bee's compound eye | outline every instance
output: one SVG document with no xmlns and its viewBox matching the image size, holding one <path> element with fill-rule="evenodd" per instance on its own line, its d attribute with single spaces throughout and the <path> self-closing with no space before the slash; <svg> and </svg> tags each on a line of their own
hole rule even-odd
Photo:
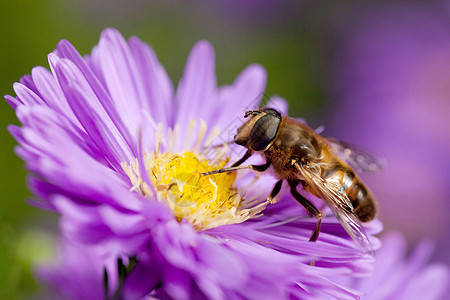
<svg viewBox="0 0 450 300">
<path fill-rule="evenodd" d="M 253 150 L 258 151 L 264 150 L 272 141 L 276 136 L 281 121 L 278 117 L 271 115 L 267 114 L 260 118 L 254 125 L 250 133 L 249 140 L 249 145 Z"/>
</svg>

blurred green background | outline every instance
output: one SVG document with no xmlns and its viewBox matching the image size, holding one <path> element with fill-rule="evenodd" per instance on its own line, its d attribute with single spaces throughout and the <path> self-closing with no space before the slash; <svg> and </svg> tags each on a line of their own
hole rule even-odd
<svg viewBox="0 0 450 300">
<path fill-rule="evenodd" d="M 328 125 L 328 116 L 332 115 L 336 103 L 331 101 L 330 67 L 333 63 L 334 48 L 349 18 L 365 13 L 358 1 L 345 1 L 338 4 L 329 0 L 318 3 L 311 1 L 161 1 L 55 0 L 25 0 L 21 1 L 2 1 L 0 16 L 2 41 L 0 45 L 0 93 L 14 95 L 12 85 L 37 65 L 48 67 L 47 56 L 61 39 L 67 39 L 83 54 L 87 54 L 98 41 L 101 31 L 107 27 L 115 27 L 127 38 L 134 34 L 152 46 L 165 67 L 175 84 L 181 76 L 187 56 L 192 46 L 200 39 L 207 39 L 214 45 L 216 53 L 216 72 L 219 84 L 230 84 L 242 69 L 253 62 L 264 66 L 268 73 L 267 95 L 277 94 L 290 101 L 290 114 L 304 118 L 313 127 Z M 29 206 L 25 201 L 30 195 L 26 187 L 26 175 L 22 161 L 12 152 L 16 143 L 6 130 L 8 124 L 18 124 L 14 111 L 3 100 L 0 104 L 0 197 L 0 261 L 2 269 L 0 273 L 0 299 L 26 298 L 39 292 L 41 288 L 34 282 L 30 267 L 32 262 L 44 257 L 51 257 L 51 238 L 42 231 L 58 221 L 56 216 Z"/>
</svg>

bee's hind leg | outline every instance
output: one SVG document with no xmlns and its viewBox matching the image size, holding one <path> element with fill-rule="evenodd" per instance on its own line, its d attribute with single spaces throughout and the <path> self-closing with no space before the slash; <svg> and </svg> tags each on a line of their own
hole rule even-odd
<svg viewBox="0 0 450 300">
<path fill-rule="evenodd" d="M 320 231 L 321 226 L 321 222 L 323 215 L 315 206 L 314 204 L 307 199 L 302 196 L 297 190 L 297 185 L 301 182 L 298 180 L 291 180 L 290 182 L 289 180 L 290 190 L 292 195 L 307 211 L 318 219 L 316 225 L 316 226 L 309 240 L 310 241 L 315 242 L 318 238 Z"/>
</svg>

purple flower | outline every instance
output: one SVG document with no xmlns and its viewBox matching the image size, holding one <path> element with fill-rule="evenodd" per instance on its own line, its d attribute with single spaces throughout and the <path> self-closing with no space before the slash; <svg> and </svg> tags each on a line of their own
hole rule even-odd
<svg viewBox="0 0 450 300">
<path fill-rule="evenodd" d="M 66 239 L 60 241 L 58 249 L 58 257 L 53 261 L 39 267 L 38 270 L 39 278 L 51 284 L 54 289 L 54 291 L 70 299 L 102 299 L 105 295 L 104 290 L 103 277 L 105 265 L 101 249 L 97 247 L 84 245 Z"/>
<path fill-rule="evenodd" d="M 428 240 L 422 241 L 414 250 L 410 255 L 408 259 L 404 259 L 407 251 L 407 244 L 404 236 L 397 232 L 391 232 L 383 236 L 383 245 L 377 253 L 377 258 L 374 274 L 370 277 L 359 280 L 352 286 L 368 295 L 367 299 L 443 299 L 449 287 L 450 277 L 448 266 L 438 263 L 427 264 L 434 249 L 433 243 Z"/>
<path fill-rule="evenodd" d="M 371 276 L 358 279 L 344 278 L 341 284 L 352 287 L 364 294 L 363 299 L 443 299 L 448 291 L 450 279 L 450 272 L 446 265 L 438 263 L 427 264 L 434 249 L 433 243 L 428 240 L 423 240 L 405 260 L 407 245 L 405 237 L 398 232 L 390 232 L 385 234 L 382 240 L 383 246 L 377 251 L 374 272 Z"/>
<path fill-rule="evenodd" d="M 442 299 L 448 289 L 450 274 L 447 266 L 438 263 L 426 264 L 433 250 L 433 244 L 428 241 L 421 242 L 406 260 L 405 255 L 407 247 L 404 236 L 397 232 L 390 232 L 383 237 L 383 246 L 376 253 L 377 260 L 372 275 L 360 278 L 344 273 L 332 278 L 335 273 L 328 270 L 322 270 L 326 276 L 341 284 L 341 287 L 337 285 L 331 288 L 339 290 L 344 286 L 362 299 Z M 60 242 L 59 259 L 51 265 L 44 265 L 39 268 L 40 276 L 66 297 L 77 299 L 101 298 L 103 294 L 104 267 L 100 264 L 103 260 L 101 252 L 97 247 L 83 245 L 64 239 Z M 272 285 L 258 285 L 258 280 L 251 284 L 239 282 L 246 272 L 238 262 L 231 260 L 232 266 L 225 260 L 227 253 L 222 253 L 225 257 L 210 258 L 218 260 L 213 265 L 218 268 L 224 268 L 233 273 L 220 279 L 241 285 L 243 290 L 253 288 L 258 290 L 260 294 L 227 294 L 227 298 L 265 298 L 270 292 Z M 152 280 L 158 280 L 156 274 L 151 270 L 157 270 L 158 266 L 147 256 L 136 267 L 123 282 L 123 291 L 129 299 L 139 298 L 143 293 L 138 292 Z M 280 264 L 289 263 L 280 257 L 276 265 L 267 264 L 271 260 L 254 261 L 252 267 L 264 274 L 271 268 L 280 268 Z M 334 298 L 329 295 L 319 294 L 313 295 L 297 292 L 296 296 L 302 299 L 314 298 L 318 296 L 322 299 Z M 321 271 L 312 266 L 309 272 L 305 269 L 302 275 L 306 277 L 319 275 Z M 353 297 L 348 292 L 339 294 L 336 290 L 332 295 L 339 299 L 346 299 Z M 159 291 L 149 295 L 163 298 L 167 296 L 178 297 L 183 295 L 173 294 L 169 295 L 163 294 Z M 203 294 L 193 290 L 189 296 L 194 298 Z M 314 276 L 310 281 L 316 286 L 320 284 Z M 171 279 L 182 281 L 183 274 L 177 274 L 177 278 Z M 177 289 L 175 283 L 172 288 Z M 305 284 L 308 279 L 303 279 Z M 212 288 L 213 284 L 207 283 Z"/>
<path fill-rule="evenodd" d="M 379 175 L 367 176 L 366 181 L 372 188 L 380 203 L 380 217 L 387 229 L 395 229 L 403 231 L 410 242 L 416 243 L 426 237 L 432 237 L 438 241 L 437 250 L 440 259 L 450 263 L 448 252 L 450 237 L 448 229 L 450 225 L 448 216 L 450 191 L 449 180 L 450 155 L 448 150 L 450 146 L 450 87 L 450 30 L 448 12 L 440 7 L 440 1 L 421 6 L 411 3 L 374 9 L 369 12 L 353 14 L 365 17 L 354 23 L 340 43 L 341 47 L 337 53 L 333 95 L 337 96 L 337 102 L 330 134 L 343 139 L 353 139 L 380 156 L 386 159 L 386 168 Z"/>
<path fill-rule="evenodd" d="M 150 47 L 134 37 L 127 42 L 116 30 L 106 29 L 89 57 L 82 58 L 69 42 L 61 41 L 54 52 L 49 55 L 50 72 L 42 67 L 34 68 L 31 76 L 25 76 L 14 87 L 17 97 L 5 96 L 16 112 L 22 127 L 10 126 L 9 130 L 19 143 L 16 153 L 23 158 L 30 173 L 27 183 L 36 197 L 32 204 L 61 214 L 60 225 L 65 240 L 59 266 L 43 268 L 39 274 L 66 297 L 79 299 L 97 297 L 102 292 L 109 297 L 119 294 L 128 300 L 152 296 L 160 298 L 262 299 L 335 297 L 339 299 L 356 298 L 362 293 L 348 285 L 339 284 L 341 278 L 357 278 L 367 276 L 372 272 L 374 258 L 358 248 L 334 217 L 325 218 L 318 241 L 314 243 L 308 241 L 316 221 L 283 189 L 276 204 L 269 204 L 266 199 L 275 181 L 271 176 L 246 172 L 203 177 L 199 173 L 218 168 L 239 158 L 239 146 L 210 147 L 228 141 L 234 133 L 246 108 L 258 106 L 267 76 L 261 66 L 253 65 L 245 69 L 231 86 L 217 87 L 214 71 L 214 56 L 212 48 L 207 42 L 199 42 L 191 52 L 182 78 L 176 90 Z M 376 249 L 380 243 L 373 235 L 381 231 L 381 223 L 376 220 L 366 225 L 366 229 Z M 269 104 L 287 110 L 285 101 L 274 97 Z"/>
</svg>

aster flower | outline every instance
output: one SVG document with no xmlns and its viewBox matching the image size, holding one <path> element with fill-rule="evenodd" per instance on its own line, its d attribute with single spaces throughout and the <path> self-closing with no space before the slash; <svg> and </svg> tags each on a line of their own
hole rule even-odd
<svg viewBox="0 0 450 300">
<path fill-rule="evenodd" d="M 419 243 L 406 260 L 407 246 L 405 237 L 400 232 L 389 232 L 382 237 L 383 245 L 376 254 L 378 258 L 375 264 L 375 268 L 372 276 L 354 281 L 352 286 L 366 295 L 365 299 L 444 299 L 449 288 L 450 276 L 448 266 L 441 263 L 435 263 L 427 264 L 434 250 L 434 244 L 429 240 L 424 240 Z"/>
<path fill-rule="evenodd" d="M 275 181 L 271 176 L 242 172 L 206 177 L 199 173 L 219 168 L 237 159 L 240 150 L 238 146 L 210 147 L 228 141 L 241 121 L 237 118 L 247 109 L 259 105 L 266 78 L 264 70 L 258 64 L 247 67 L 230 86 L 217 87 L 214 71 L 214 54 L 209 42 L 198 42 L 189 56 L 185 70 L 176 90 L 150 47 L 134 36 L 127 42 L 115 29 L 106 29 L 90 55 L 83 58 L 68 41 L 61 41 L 54 52 L 48 56 L 51 72 L 42 67 L 34 67 L 31 76 L 25 76 L 14 87 L 17 97 L 6 96 L 23 127 L 10 126 L 9 130 L 19 143 L 16 152 L 24 160 L 29 171 L 28 184 L 35 196 L 34 205 L 60 214 L 60 227 L 65 238 L 71 242 L 64 248 L 62 260 L 69 259 L 54 274 L 73 268 L 80 268 L 73 275 L 89 272 L 96 278 L 87 284 L 83 294 L 72 294 L 71 287 L 79 284 L 76 278 L 66 286 L 58 281 L 71 276 L 54 275 L 49 271 L 40 274 L 70 298 L 89 298 L 100 294 L 99 281 L 107 298 L 119 295 L 129 299 L 151 296 L 180 299 L 195 298 L 252 298 L 312 298 L 328 296 L 340 299 L 357 298 L 361 293 L 332 279 L 339 276 L 362 277 L 371 273 L 374 259 L 358 248 L 333 216 L 324 219 L 320 236 L 316 243 L 308 242 L 316 221 L 283 189 L 276 204 L 269 204 L 266 199 Z M 382 229 L 378 220 L 367 224 L 366 229 L 376 249 L 380 242 L 373 236 Z M 285 100 L 274 97 L 268 104 L 287 111 Z M 94 257 L 95 264 L 76 263 L 81 257 Z M 81 250 L 70 250 L 80 244 Z"/>
<path fill-rule="evenodd" d="M 408 259 L 404 258 L 407 248 L 404 236 L 397 232 L 391 232 L 383 236 L 383 246 L 376 253 L 377 259 L 373 273 L 369 276 L 358 278 L 345 274 L 332 278 L 337 282 L 354 290 L 363 299 L 424 299 L 431 300 L 443 299 L 448 288 L 448 284 L 450 280 L 450 273 L 447 266 L 439 263 L 427 264 L 434 247 L 430 241 L 422 241 L 415 249 Z M 104 279 L 101 252 L 96 246 L 88 246 L 63 239 L 60 243 L 58 259 L 46 265 L 41 265 L 38 269 L 40 278 L 51 284 L 60 294 L 72 299 L 86 299 L 95 298 L 100 299 L 103 295 L 103 288 Z M 150 280 L 156 280 L 155 276 L 149 278 L 149 270 L 157 267 L 148 261 L 132 271 L 122 284 L 124 294 L 131 299 L 137 298 L 136 292 Z M 260 293 L 259 297 L 264 298 L 269 287 L 259 286 Z M 240 273 L 231 275 L 237 280 L 241 280 Z M 252 266 L 259 268 L 264 265 L 264 261 Z M 299 298 L 312 298 L 311 295 L 303 294 Z M 350 296 L 342 293 L 339 298 L 346 299 Z M 319 295 L 324 299 L 331 298 L 326 295 Z"/>
</svg>

